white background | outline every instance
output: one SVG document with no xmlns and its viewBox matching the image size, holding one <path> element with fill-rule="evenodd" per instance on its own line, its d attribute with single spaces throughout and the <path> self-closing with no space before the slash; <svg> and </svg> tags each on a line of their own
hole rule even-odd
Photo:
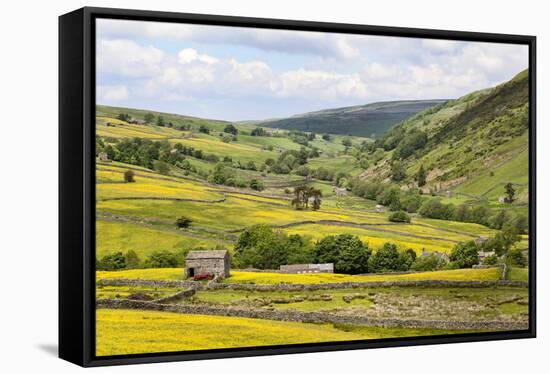
<svg viewBox="0 0 550 374">
<path fill-rule="evenodd" d="M 550 350 L 548 293 L 550 289 L 549 273 L 545 271 L 550 263 L 543 244 L 548 237 L 546 211 L 550 208 L 548 170 L 543 167 L 550 162 L 549 108 L 550 27 L 544 1 L 482 1 L 478 0 L 444 1 L 365 1 L 246 0 L 126 1 L 118 0 L 85 2 L 79 1 L 4 1 L 2 9 L 0 56 L 0 164 L 0 209 L 2 221 L 0 235 L 0 371 L 7 373 L 29 372 L 58 373 L 74 372 L 82 369 L 57 358 L 57 129 L 57 16 L 85 5 L 307 20 L 537 35 L 538 39 L 538 232 L 538 339 L 354 351 L 132 366 L 92 369 L 96 372 L 138 373 L 152 371 L 159 373 L 257 373 L 306 372 L 311 373 L 358 372 L 456 373 L 497 372 L 501 373 L 544 372 Z"/>
</svg>

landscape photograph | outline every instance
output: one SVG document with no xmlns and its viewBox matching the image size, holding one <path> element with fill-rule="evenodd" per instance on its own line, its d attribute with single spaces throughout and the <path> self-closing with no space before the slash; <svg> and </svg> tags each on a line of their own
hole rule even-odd
<svg viewBox="0 0 550 374">
<path fill-rule="evenodd" d="M 95 353 L 97 357 L 237 348 L 265 347 L 527 330 L 529 326 L 529 57 L 528 45 L 483 42 L 108 19 L 96 19 L 95 198 Z"/>
</svg>

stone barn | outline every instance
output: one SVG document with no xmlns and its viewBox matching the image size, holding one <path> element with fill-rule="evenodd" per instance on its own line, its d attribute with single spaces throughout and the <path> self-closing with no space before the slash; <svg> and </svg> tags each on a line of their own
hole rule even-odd
<svg viewBox="0 0 550 374">
<path fill-rule="evenodd" d="M 230 273 L 230 261 L 228 252 L 225 250 L 195 250 L 189 252 L 185 260 L 186 267 L 185 271 L 186 277 L 191 278 L 197 275 L 207 275 L 228 277 Z"/>
<path fill-rule="evenodd" d="M 335 193 L 337 197 L 342 197 L 347 196 L 347 189 L 345 188 L 333 187 L 333 192 Z"/>
<path fill-rule="evenodd" d="M 334 263 L 325 263 L 323 264 L 303 264 L 281 265 L 280 268 L 280 272 L 285 273 L 301 274 L 306 273 L 334 273 Z"/>
<path fill-rule="evenodd" d="M 102 161 L 109 161 L 109 160 L 108 156 L 106 152 L 100 152 L 98 155 L 99 160 Z"/>
</svg>

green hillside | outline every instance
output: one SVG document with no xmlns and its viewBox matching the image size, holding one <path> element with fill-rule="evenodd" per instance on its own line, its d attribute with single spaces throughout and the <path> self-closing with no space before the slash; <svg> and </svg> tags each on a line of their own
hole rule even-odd
<svg viewBox="0 0 550 374">
<path fill-rule="evenodd" d="M 421 112 L 394 127 L 383 137 L 364 148 L 371 159 L 378 149 L 379 160 L 361 176 L 366 179 L 375 177 L 389 180 L 392 176 L 392 165 L 399 162 L 405 169 L 405 177 L 398 183 L 406 188 L 417 185 L 416 177 L 421 164 L 426 172 L 426 184 L 421 187 L 424 192 L 437 194 L 448 197 L 455 191 L 455 198 L 461 195 L 498 206 L 498 198 L 504 195 L 504 186 L 511 182 L 516 190 L 515 204 L 523 205 L 527 203 L 528 161 L 528 76 L 526 72 L 522 72 L 509 81 L 496 87 L 472 93 L 463 97 Z"/>
<path fill-rule="evenodd" d="M 266 121 L 260 124 L 266 127 L 325 133 L 351 135 L 372 137 L 382 135 L 391 127 L 416 113 L 444 102 L 446 100 L 420 100 L 416 101 L 397 101 L 373 103 L 364 105 L 329 109 L 297 115 L 287 118 Z"/>
</svg>

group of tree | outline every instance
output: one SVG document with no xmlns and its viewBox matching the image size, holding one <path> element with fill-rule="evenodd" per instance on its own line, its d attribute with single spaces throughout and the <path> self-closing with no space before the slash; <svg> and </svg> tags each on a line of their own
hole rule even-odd
<svg viewBox="0 0 550 374">
<path fill-rule="evenodd" d="M 376 181 L 365 181 L 355 178 L 348 181 L 347 186 L 354 195 L 375 201 L 380 204 L 386 206 L 392 211 L 404 211 L 408 213 L 418 213 L 424 217 L 428 218 L 481 224 L 488 227 L 499 230 L 506 226 L 515 227 L 520 234 L 527 233 L 528 229 L 528 220 L 525 215 L 505 210 L 493 210 L 484 205 L 467 204 L 455 205 L 451 203 L 446 204 L 439 198 L 423 195 L 421 190 L 413 188 L 403 192 L 398 186 Z"/>
<path fill-rule="evenodd" d="M 229 124 L 227 125 L 226 125 L 223 131 L 224 132 L 229 134 L 236 135 L 238 134 L 238 130 L 233 124 Z"/>
<path fill-rule="evenodd" d="M 120 251 L 108 254 L 104 256 L 100 259 L 96 260 L 96 270 L 102 270 L 113 271 L 118 270 L 142 268 L 171 268 L 183 266 L 188 250 L 182 249 L 177 251 L 160 250 L 150 253 L 145 259 L 141 259 L 135 251 L 130 250 L 125 253 Z"/>
<path fill-rule="evenodd" d="M 396 272 L 408 271 L 417 259 L 415 252 L 411 249 L 399 250 L 395 244 L 385 243 L 379 250 L 374 251 L 356 236 L 350 234 L 332 235 L 326 236 L 314 244 L 301 235 L 288 235 L 282 231 L 274 229 L 266 225 L 256 225 L 246 229 L 240 236 L 235 247 L 234 258 L 234 265 L 239 268 L 277 269 L 282 265 L 312 263 L 333 263 L 335 272 L 349 274 Z"/>
<path fill-rule="evenodd" d="M 303 185 L 295 187 L 293 193 L 294 197 L 291 201 L 291 205 L 295 207 L 296 210 L 308 209 L 311 200 L 311 208 L 314 210 L 319 210 L 321 206 L 322 191 L 311 186 Z"/>
<path fill-rule="evenodd" d="M 265 187 L 262 181 L 256 178 L 252 178 L 248 180 L 239 177 L 234 169 L 226 164 L 222 162 L 215 165 L 215 166 L 209 175 L 207 179 L 209 183 L 229 186 L 234 187 L 246 188 L 247 187 L 258 191 L 262 191 Z"/>
<path fill-rule="evenodd" d="M 306 164 L 309 158 L 319 157 L 319 152 L 315 149 L 310 150 L 305 147 L 301 147 L 300 150 L 287 150 L 281 153 L 276 160 L 269 158 L 264 162 L 268 171 L 277 174 L 288 174 L 297 169 L 301 166 Z"/>
</svg>

